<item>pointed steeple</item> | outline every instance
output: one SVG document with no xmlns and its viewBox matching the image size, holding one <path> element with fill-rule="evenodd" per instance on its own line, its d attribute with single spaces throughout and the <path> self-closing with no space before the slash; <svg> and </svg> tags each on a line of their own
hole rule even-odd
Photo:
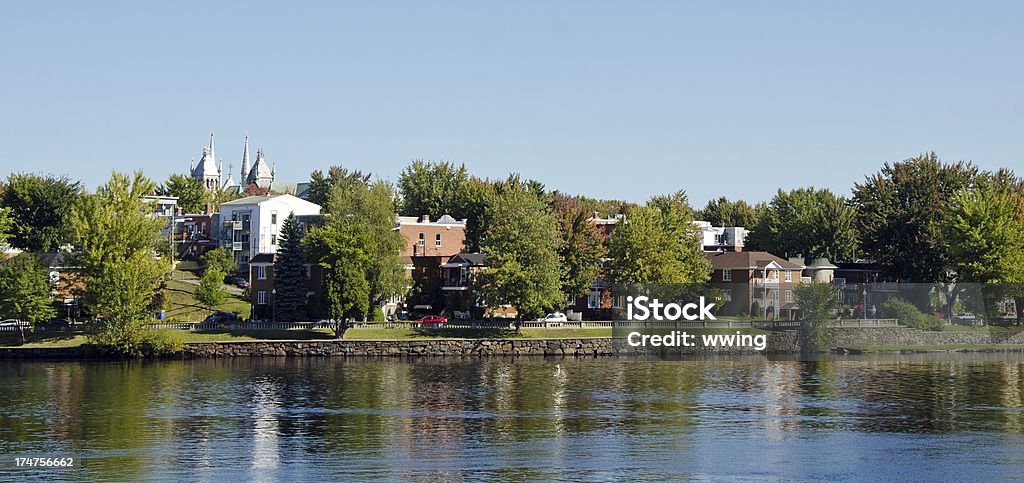
<svg viewBox="0 0 1024 483">
<path fill-rule="evenodd" d="M 194 172 L 195 170 L 195 158 L 193 157 L 191 158 L 190 167 L 190 173 Z"/>
<path fill-rule="evenodd" d="M 216 160 L 214 144 L 214 131 L 211 130 L 210 142 L 209 147 L 210 155 L 211 159 Z"/>
<path fill-rule="evenodd" d="M 241 168 L 241 176 L 240 178 L 244 183 L 250 172 L 249 150 L 248 135 L 246 130 L 245 136 L 243 152 Z"/>
<path fill-rule="evenodd" d="M 271 174 L 271 181 L 277 180 L 276 179 L 276 160 L 275 160 L 272 165 Z"/>
</svg>

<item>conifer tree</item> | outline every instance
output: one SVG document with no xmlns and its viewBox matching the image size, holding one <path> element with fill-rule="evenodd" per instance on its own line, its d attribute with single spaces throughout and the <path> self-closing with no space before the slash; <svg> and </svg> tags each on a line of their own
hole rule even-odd
<svg viewBox="0 0 1024 483">
<path fill-rule="evenodd" d="M 286 322 L 300 321 L 306 318 L 307 291 L 306 260 L 303 243 L 304 231 L 297 218 L 294 214 L 290 214 L 283 223 L 279 241 L 279 248 L 274 266 L 274 283 L 276 320 Z"/>
</svg>

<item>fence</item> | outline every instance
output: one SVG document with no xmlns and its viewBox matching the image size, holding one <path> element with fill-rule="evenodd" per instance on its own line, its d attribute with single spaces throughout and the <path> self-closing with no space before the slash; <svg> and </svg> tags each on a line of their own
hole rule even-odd
<svg viewBox="0 0 1024 483">
<path fill-rule="evenodd" d="M 737 329 L 752 328 L 768 330 L 791 330 L 799 327 L 799 321 L 739 320 L 687 321 L 578 321 L 556 322 L 522 321 L 520 328 L 541 329 L 649 328 L 654 329 Z M 199 330 L 298 330 L 335 329 L 335 323 L 330 321 L 286 323 L 276 322 L 255 321 L 224 324 L 214 324 L 201 322 L 187 323 L 176 323 L 164 322 L 143 325 L 145 329 Z M 516 327 L 514 321 L 503 320 L 499 321 L 451 321 L 438 325 L 421 323 L 413 321 L 381 322 L 352 322 L 349 327 L 371 329 L 408 329 L 431 328 L 446 329 L 495 330 L 512 329 Z M 855 328 L 900 327 L 897 319 L 842 319 L 829 321 L 829 328 Z M 41 325 L 36 327 L 22 326 L 26 331 L 45 332 L 67 332 L 69 328 L 64 325 Z M 19 327 L 15 325 L 0 326 L 0 332 L 19 332 Z M 81 332 L 85 326 L 77 323 L 72 330 Z"/>
</svg>

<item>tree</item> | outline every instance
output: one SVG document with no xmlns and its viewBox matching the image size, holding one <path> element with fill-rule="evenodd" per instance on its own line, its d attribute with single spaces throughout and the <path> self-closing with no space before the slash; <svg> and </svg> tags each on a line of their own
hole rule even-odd
<svg viewBox="0 0 1024 483">
<path fill-rule="evenodd" d="M 515 306 L 520 318 L 542 315 L 545 310 L 563 305 L 566 301 L 561 291 L 560 274 L 560 263 L 558 253 L 560 239 L 556 223 L 548 204 L 524 185 L 511 179 L 498 194 L 490 214 L 491 223 L 481 244 L 481 252 L 487 257 L 488 269 L 480 274 L 480 285 L 485 304 L 491 307 L 509 304 Z"/>
<path fill-rule="evenodd" d="M 70 222 L 72 238 L 75 247 L 71 260 L 78 268 L 84 284 L 82 296 L 86 307 L 100 317 L 90 336 L 97 343 L 120 353 L 133 353 L 142 341 L 141 327 L 153 298 L 154 291 L 168 271 L 167 263 L 154 257 L 156 247 L 164 243 L 160 232 L 164 226 L 163 220 L 148 215 L 152 212 L 151 204 L 144 201 L 142 197 L 154 191 L 154 183 L 137 171 L 133 177 L 114 172 L 107 183 L 97 189 L 96 193 L 82 197 L 73 210 Z"/>
<path fill-rule="evenodd" d="M 606 252 L 604 245 L 604 237 L 589 220 L 589 209 L 577 199 L 558 194 L 554 200 L 554 212 L 560 236 L 558 252 L 561 270 L 560 284 L 563 295 L 570 302 L 576 297 L 586 294 L 593 283 L 600 275 L 600 263 Z"/>
<path fill-rule="evenodd" d="M 465 165 L 457 165 L 447 162 L 425 162 L 421 160 L 415 160 L 404 168 L 399 177 L 398 186 L 402 198 L 401 213 L 407 216 L 419 216 L 425 214 L 431 214 L 438 216 L 449 214 L 458 218 L 462 216 L 465 205 L 465 191 L 469 178 Z"/>
<path fill-rule="evenodd" d="M 50 292 L 51 288 L 47 269 L 43 266 L 35 255 L 26 253 L 15 257 L 9 260 L 0 262 L 0 318 L 12 318 L 33 323 L 43 322 L 54 318 L 56 314 Z"/>
<path fill-rule="evenodd" d="M 376 306 L 393 297 L 405 292 L 407 284 L 403 266 L 398 255 L 405 242 L 400 233 L 395 230 L 395 192 L 393 186 L 384 181 L 364 182 L 350 176 L 338 176 L 337 179 L 348 180 L 334 184 L 330 189 L 327 223 L 310 231 L 307 241 L 310 257 L 324 269 L 325 286 L 322 305 L 333 318 L 366 316 L 371 305 Z M 362 294 L 365 282 L 366 303 L 347 299 L 357 294 Z M 362 282 L 356 282 L 356 272 L 361 274 Z"/>
<path fill-rule="evenodd" d="M 761 213 L 747 240 L 748 248 L 765 251 L 785 257 L 802 256 L 807 258 L 828 257 L 835 261 L 844 261 L 853 259 L 858 247 L 858 239 L 856 229 L 856 211 L 848 205 L 845 199 L 828 190 L 810 187 L 797 189 L 787 192 L 780 190 Z"/>
<path fill-rule="evenodd" d="M 303 244 L 304 230 L 294 214 L 290 214 L 284 221 L 279 239 L 279 248 L 274 265 L 274 282 L 276 319 L 285 322 L 293 322 L 305 319 L 308 295 L 306 269 L 306 257 Z"/>
<path fill-rule="evenodd" d="M 223 274 L 234 274 L 238 272 L 238 264 L 233 255 L 225 247 L 219 247 L 203 254 L 200 258 L 205 267 L 204 271 L 217 271 Z"/>
<path fill-rule="evenodd" d="M 610 260 L 609 275 L 613 282 L 624 284 L 658 284 L 691 285 L 702 284 L 710 278 L 711 266 L 702 251 L 696 226 L 692 222 L 692 211 L 687 204 L 685 193 L 679 192 L 671 196 L 655 197 L 644 206 L 635 207 L 628 210 L 624 222 L 614 230 L 607 244 Z"/>
<path fill-rule="evenodd" d="M 828 350 L 830 343 L 827 331 L 828 323 L 837 304 L 837 297 L 830 283 L 813 282 L 808 284 L 800 284 L 795 290 L 796 299 L 800 307 L 801 313 L 800 325 L 797 334 L 802 354 L 807 355 L 816 354 Z"/>
<path fill-rule="evenodd" d="M 66 225 L 76 201 L 83 194 L 80 182 L 73 182 L 66 177 L 43 176 L 32 174 L 12 174 L 8 178 L 0 204 L 10 210 L 10 244 L 14 247 L 33 252 L 55 250 L 68 242 L 68 230 Z"/>
<path fill-rule="evenodd" d="M 8 241 L 12 222 L 9 208 L 0 207 L 0 246 L 6 245 Z"/>
<path fill-rule="evenodd" d="M 851 202 L 857 211 L 857 224 L 862 247 L 869 258 L 879 264 L 891 277 L 903 282 L 941 282 L 949 280 L 953 256 L 943 236 L 943 227 L 949 202 L 960 191 L 971 188 L 979 178 L 979 169 L 970 163 L 943 164 L 934 152 L 892 164 L 886 163 L 880 172 L 866 178 L 865 182 L 855 185 Z"/>
<path fill-rule="evenodd" d="M 223 282 L 225 274 L 215 269 L 207 269 L 203 274 L 194 295 L 195 299 L 210 310 L 213 310 L 224 302 L 227 297 L 227 292 L 224 287 Z"/>
<path fill-rule="evenodd" d="M 209 190 L 207 191 L 201 180 L 188 175 L 178 174 L 171 174 L 165 184 L 158 188 L 158 193 L 163 196 L 173 196 L 178 198 L 177 203 L 178 207 L 185 213 L 203 213 L 206 208 L 206 204 L 212 201 Z"/>
<path fill-rule="evenodd" d="M 323 269 L 324 278 L 323 303 L 327 317 L 335 321 L 335 334 L 340 337 L 347 328 L 346 319 L 366 316 L 370 306 L 370 286 L 366 277 L 370 263 L 367 247 L 372 243 L 368 232 L 358 225 L 341 223 L 330 223 L 311 231 L 307 239 L 310 251 Z"/>
<path fill-rule="evenodd" d="M 961 190 L 951 198 L 941 226 L 949 251 L 950 268 L 955 273 L 957 282 L 1017 284 L 1024 283 L 1024 194 L 1019 190 L 1001 188 L 990 183 L 984 183 L 973 191 Z"/>
<path fill-rule="evenodd" d="M 306 199 L 325 208 L 330 207 L 332 192 L 336 187 L 344 193 L 358 185 L 368 185 L 370 181 L 370 175 L 357 170 L 351 171 L 339 166 L 331 166 L 326 176 L 321 170 L 312 171 Z"/>
<path fill-rule="evenodd" d="M 744 200 L 731 201 L 727 198 L 723 196 L 709 201 L 702 210 L 698 213 L 697 218 L 704 221 L 710 222 L 713 226 L 728 227 L 743 227 L 752 228 L 757 224 L 758 216 L 758 209 L 750 205 Z"/>
</svg>

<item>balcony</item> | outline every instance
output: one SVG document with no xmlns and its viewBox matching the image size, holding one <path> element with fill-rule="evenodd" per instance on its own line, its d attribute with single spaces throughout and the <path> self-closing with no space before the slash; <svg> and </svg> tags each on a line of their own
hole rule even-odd
<svg viewBox="0 0 1024 483">
<path fill-rule="evenodd" d="M 761 288 L 779 288 L 779 279 L 775 278 L 774 279 L 770 278 L 768 279 L 756 278 L 752 280 L 754 287 Z"/>
</svg>

